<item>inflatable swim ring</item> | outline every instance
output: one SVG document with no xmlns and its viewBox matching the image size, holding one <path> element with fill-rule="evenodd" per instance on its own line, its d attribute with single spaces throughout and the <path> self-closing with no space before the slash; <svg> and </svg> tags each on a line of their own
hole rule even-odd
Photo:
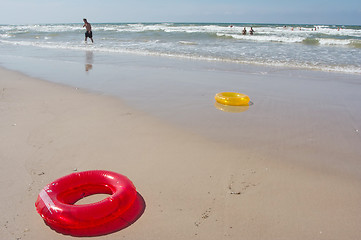
<svg viewBox="0 0 361 240">
<path fill-rule="evenodd" d="M 247 95 L 239 93 L 233 92 L 223 92 L 215 95 L 215 100 L 219 103 L 226 105 L 235 106 L 249 106 L 250 99 Z"/>
<path fill-rule="evenodd" d="M 58 179 L 44 187 L 39 194 L 35 204 L 37 211 L 48 225 L 55 230 L 60 232 L 78 236 L 87 235 L 95 236 L 111 232 L 115 221 L 119 220 L 123 213 L 132 206 L 137 196 L 136 189 L 131 181 L 127 177 L 117 173 L 106 171 L 96 170 L 74 173 Z M 89 204 L 77 205 L 73 205 L 79 200 L 83 198 L 95 194 L 109 194 L 110 196 L 98 202 Z"/>
</svg>

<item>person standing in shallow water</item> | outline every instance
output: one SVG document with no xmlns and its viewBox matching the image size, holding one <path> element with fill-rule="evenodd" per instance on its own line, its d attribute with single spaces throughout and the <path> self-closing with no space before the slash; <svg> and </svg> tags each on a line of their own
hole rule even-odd
<svg viewBox="0 0 361 240">
<path fill-rule="evenodd" d="M 252 27 L 251 28 L 249 32 L 251 36 L 252 35 L 254 34 L 254 31 Z"/>
<path fill-rule="evenodd" d="M 83 27 L 87 28 L 86 29 L 85 36 L 85 42 L 87 42 L 87 40 L 88 36 L 91 40 L 93 44 L 93 39 L 91 25 L 87 20 L 88 19 L 83 18 L 85 19 L 83 19 L 84 23 Z"/>
<path fill-rule="evenodd" d="M 246 35 L 247 33 L 247 31 L 245 27 L 244 28 L 242 32 L 243 35 Z"/>
</svg>

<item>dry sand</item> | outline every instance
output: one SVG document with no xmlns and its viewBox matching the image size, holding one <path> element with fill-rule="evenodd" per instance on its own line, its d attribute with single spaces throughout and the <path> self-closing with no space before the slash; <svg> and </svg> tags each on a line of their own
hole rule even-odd
<svg viewBox="0 0 361 240">
<path fill-rule="evenodd" d="M 258 140 L 253 139 L 248 148 L 242 148 L 208 138 L 188 129 L 177 128 L 167 122 L 128 107 L 118 99 L 86 92 L 81 90 L 34 79 L 18 73 L 0 69 L 0 213 L 0 239 L 68 239 L 72 237 L 59 234 L 46 226 L 36 211 L 34 204 L 38 194 L 45 185 L 60 177 L 76 171 L 103 169 L 122 173 L 131 179 L 146 202 L 145 213 L 132 225 L 116 233 L 91 239 L 245 239 L 303 239 L 361 239 L 361 201 L 360 152 L 356 146 L 360 145 L 359 132 L 353 131 L 355 146 L 347 147 L 349 135 L 328 136 L 326 132 L 317 132 L 317 128 L 305 128 L 306 132 L 316 131 L 313 136 L 326 138 L 319 148 L 289 140 L 287 131 L 275 129 L 273 140 L 266 134 Z M 325 167 L 326 157 L 342 155 L 347 159 L 348 168 L 356 171 L 341 170 L 336 167 Z M 330 137 L 340 137 L 337 150 L 326 140 Z M 345 125 L 355 125 L 351 118 Z M 308 157 L 309 161 L 296 161 Z M 257 133 L 258 129 L 249 129 Z"/>
</svg>

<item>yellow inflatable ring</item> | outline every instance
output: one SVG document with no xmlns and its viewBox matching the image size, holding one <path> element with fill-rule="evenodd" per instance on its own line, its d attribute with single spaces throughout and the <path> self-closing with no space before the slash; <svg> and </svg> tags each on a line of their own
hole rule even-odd
<svg viewBox="0 0 361 240">
<path fill-rule="evenodd" d="M 249 106 L 250 99 L 247 95 L 239 93 L 233 92 L 223 92 L 215 95 L 215 100 L 219 103 L 226 105 L 235 106 Z"/>
</svg>

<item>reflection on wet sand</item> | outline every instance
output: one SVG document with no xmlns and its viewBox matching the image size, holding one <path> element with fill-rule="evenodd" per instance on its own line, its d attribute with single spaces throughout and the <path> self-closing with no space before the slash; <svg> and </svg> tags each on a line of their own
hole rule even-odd
<svg viewBox="0 0 361 240">
<path fill-rule="evenodd" d="M 86 51 L 85 67 L 85 71 L 87 72 L 91 70 L 93 67 L 93 51 Z"/>
<path fill-rule="evenodd" d="M 249 106 L 236 106 L 224 105 L 217 102 L 215 102 L 214 106 L 219 110 L 226 112 L 237 113 L 244 112 L 248 110 L 249 108 Z M 250 102 L 249 104 L 251 105 L 254 104 Z"/>
</svg>

